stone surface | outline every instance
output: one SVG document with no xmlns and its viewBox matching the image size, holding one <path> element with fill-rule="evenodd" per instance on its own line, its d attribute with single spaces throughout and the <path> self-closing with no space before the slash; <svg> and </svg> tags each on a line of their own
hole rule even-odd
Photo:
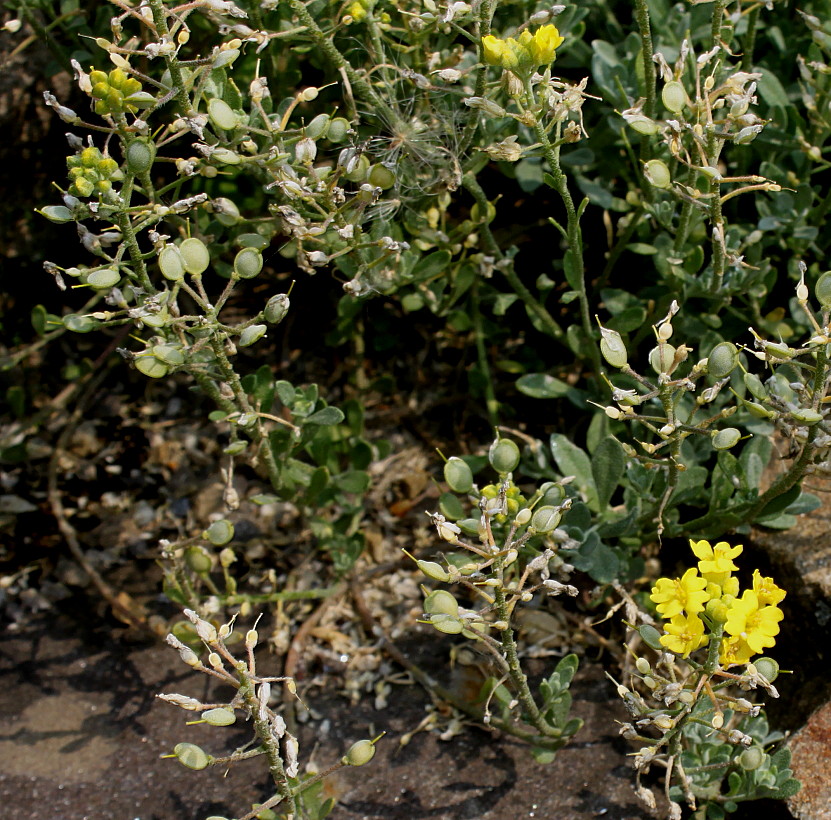
<svg viewBox="0 0 831 820">
<path fill-rule="evenodd" d="M 45 817 L 97 820 L 202 820 L 212 813 L 237 818 L 253 803 L 271 794 L 260 761 L 250 759 L 223 771 L 191 772 L 172 760 L 160 760 L 178 741 L 194 742 L 215 753 L 227 752 L 249 740 L 248 727 L 185 726 L 188 714 L 154 698 L 156 692 L 175 692 L 207 699 L 203 678 L 190 673 L 166 646 L 127 646 L 114 642 L 106 629 L 84 628 L 64 617 L 33 618 L 18 634 L 5 633 L 0 641 L 0 811 L 3 820 L 41 820 Z M 648 816 L 633 796 L 627 745 L 619 739 L 615 721 L 624 716 L 600 667 L 587 662 L 572 686 L 576 712 L 587 721 L 583 731 L 548 767 L 535 764 L 523 745 L 470 726 L 447 742 L 422 731 L 403 747 L 398 740 L 424 719 L 427 698 L 417 686 L 394 687 L 385 710 L 374 709 L 371 696 L 353 708 L 345 699 L 316 688 L 306 695 L 316 717 L 300 727 L 301 761 L 319 743 L 316 762 L 322 767 L 332 763 L 353 741 L 388 731 L 373 762 L 361 769 L 342 769 L 326 786 L 339 799 L 331 820 L 514 820 L 518 818 L 640 820 Z M 275 658 L 264 657 L 260 671 L 274 667 Z"/>
<path fill-rule="evenodd" d="M 814 713 L 803 728 L 790 739 L 789 746 L 792 752 L 792 767 L 795 777 L 803 783 L 802 790 L 787 802 L 792 814 L 800 820 L 831 820 L 831 701 Z"/>
</svg>

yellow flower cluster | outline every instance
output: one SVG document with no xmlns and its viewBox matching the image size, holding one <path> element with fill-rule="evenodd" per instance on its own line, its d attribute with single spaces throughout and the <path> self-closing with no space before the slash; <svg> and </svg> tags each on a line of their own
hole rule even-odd
<svg viewBox="0 0 831 820">
<path fill-rule="evenodd" d="M 504 40 L 491 35 L 484 36 L 482 43 L 485 63 L 496 65 L 516 73 L 530 72 L 541 66 L 551 64 L 556 56 L 556 50 L 564 40 L 555 25 L 547 24 L 538 29 L 533 35 L 527 30 L 523 31 L 517 39 L 510 37 Z"/>
<path fill-rule="evenodd" d="M 652 589 L 651 598 L 660 614 L 667 620 L 660 642 L 668 650 L 685 658 L 692 652 L 708 643 L 709 633 L 718 625 L 724 625 L 718 660 L 723 665 L 747 663 L 751 657 L 774 645 L 783 613 L 777 606 L 787 594 L 769 578 L 763 577 L 757 568 L 752 575 L 752 589 L 745 589 L 739 596 L 739 580 L 732 573 L 738 569 L 732 560 L 742 553 L 742 546 L 731 547 L 724 541 L 712 546 L 705 540 L 696 542 L 691 540 L 690 545 L 694 554 L 699 559 L 697 568 L 689 568 L 680 579 L 659 578 Z"/>
</svg>

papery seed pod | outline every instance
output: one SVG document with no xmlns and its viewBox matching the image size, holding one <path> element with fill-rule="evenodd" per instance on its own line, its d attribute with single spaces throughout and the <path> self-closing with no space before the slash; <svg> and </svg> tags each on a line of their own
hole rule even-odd
<svg viewBox="0 0 831 820">
<path fill-rule="evenodd" d="M 714 449 L 719 450 L 726 450 L 731 448 L 736 445 L 741 438 L 741 432 L 737 428 L 729 427 L 713 433 L 711 438 L 711 442 Z"/>
<path fill-rule="evenodd" d="M 686 91 L 682 83 L 676 80 L 672 80 L 665 85 L 661 92 L 662 100 L 666 108 L 673 113 L 677 114 L 681 112 L 686 104 L 687 96 Z"/>
<path fill-rule="evenodd" d="M 240 221 L 241 217 L 238 207 L 232 200 L 224 197 L 220 197 L 211 201 L 211 207 L 218 221 L 227 227 L 231 226 Z"/>
<path fill-rule="evenodd" d="M 754 746 L 745 749 L 739 757 L 739 765 L 746 771 L 752 771 L 759 768 L 762 764 L 765 758 L 765 752 L 758 746 Z"/>
<path fill-rule="evenodd" d="M 171 281 L 179 281 L 183 279 L 186 271 L 184 263 L 178 248 L 173 245 L 166 245 L 159 254 L 158 260 L 160 269 L 164 277 Z"/>
<path fill-rule="evenodd" d="M 520 452 L 519 448 L 515 442 L 509 439 L 502 438 L 494 441 L 489 449 L 488 457 L 490 465 L 500 474 L 506 474 L 511 472 L 518 466 L 520 459 Z"/>
<path fill-rule="evenodd" d="M 262 255 L 257 249 L 251 248 L 244 248 L 237 253 L 234 262 L 234 271 L 240 278 L 249 279 L 256 277 L 262 269 L 263 265 L 263 259 Z"/>
<path fill-rule="evenodd" d="M 419 560 L 415 562 L 419 569 L 426 577 L 443 582 L 447 582 L 450 578 L 449 574 L 440 564 L 430 561 Z"/>
<path fill-rule="evenodd" d="M 531 520 L 531 527 L 540 533 L 547 533 L 553 531 L 559 524 L 562 518 L 560 511 L 553 507 L 548 506 L 544 506 L 537 509 L 534 513 Z"/>
<path fill-rule="evenodd" d="M 207 247 L 203 241 L 195 237 L 191 237 L 184 240 L 179 247 L 179 252 L 181 256 L 185 270 L 192 275 L 198 275 L 204 272 L 208 267 L 210 263 L 210 254 Z"/>
<path fill-rule="evenodd" d="M 426 597 L 424 603 L 424 611 L 430 615 L 441 614 L 456 617 L 459 611 L 459 605 L 451 593 L 445 590 L 435 590 Z"/>
<path fill-rule="evenodd" d="M 649 352 L 648 359 L 651 366 L 656 373 L 661 374 L 670 372 L 675 362 L 676 348 L 669 344 L 664 343 L 658 345 Z"/>
<path fill-rule="evenodd" d="M 315 117 L 305 126 L 304 131 L 305 136 L 313 140 L 325 138 L 330 125 L 330 117 L 326 114 L 320 114 Z"/>
<path fill-rule="evenodd" d="M 156 148 L 152 140 L 148 140 L 139 138 L 132 141 L 129 146 L 126 152 L 126 164 L 128 171 L 132 174 L 137 175 L 145 173 L 152 167 L 156 154 Z"/>
<path fill-rule="evenodd" d="M 234 538 L 234 527 L 232 523 L 224 519 L 214 522 L 203 532 L 202 537 L 209 541 L 213 546 L 222 547 L 229 543 Z"/>
<path fill-rule="evenodd" d="M 194 770 L 201 770 L 206 768 L 211 762 L 211 758 L 204 750 L 192 743 L 179 743 L 174 747 L 173 752 L 177 759 L 185 766 Z"/>
<path fill-rule="evenodd" d="M 221 99 L 215 98 L 209 101 L 207 106 L 209 119 L 213 125 L 223 130 L 231 131 L 239 125 L 239 117 L 227 103 Z"/>
<path fill-rule="evenodd" d="M 212 561 L 211 557 L 205 549 L 195 545 L 187 548 L 184 555 L 185 564 L 194 572 L 201 575 L 209 573 L 212 567 Z"/>
<path fill-rule="evenodd" d="M 831 271 L 825 271 L 819 278 L 815 286 L 815 296 L 824 310 L 831 309 Z"/>
<path fill-rule="evenodd" d="M 205 711 L 201 714 L 201 718 L 210 725 L 217 726 L 226 726 L 234 724 L 236 720 L 235 712 L 229 708 L 219 707 Z"/>
<path fill-rule="evenodd" d="M 715 378 L 720 379 L 729 375 L 739 363 L 739 355 L 736 346 L 730 342 L 721 342 L 712 349 L 707 360 L 707 372 Z"/>
<path fill-rule="evenodd" d="M 108 289 L 113 287 L 118 284 L 121 279 L 120 273 L 112 269 L 107 268 L 90 273 L 87 277 L 87 284 L 97 290 Z"/>
<path fill-rule="evenodd" d="M 467 463 L 462 459 L 457 457 L 452 457 L 445 463 L 443 472 L 445 480 L 452 491 L 459 493 L 469 493 L 473 486 L 473 477 L 471 469 Z"/>
<path fill-rule="evenodd" d="M 251 346 L 261 339 L 266 333 L 268 327 L 264 324 L 255 324 L 245 328 L 240 335 L 238 344 L 239 348 L 243 348 Z"/>
<path fill-rule="evenodd" d="M 283 320 L 287 314 L 290 306 L 290 301 L 288 295 L 284 294 L 277 294 L 269 299 L 264 309 L 263 314 L 265 320 L 271 324 L 277 324 Z"/>
<path fill-rule="evenodd" d="M 353 744 L 342 759 L 343 764 L 353 766 L 361 766 L 370 762 L 375 754 L 375 745 L 371 740 L 365 739 Z"/>
<path fill-rule="evenodd" d="M 659 189 L 670 189 L 672 186 L 672 178 L 668 167 L 661 159 L 652 159 L 644 164 L 644 174 L 650 184 Z"/>
<path fill-rule="evenodd" d="M 308 137 L 304 137 L 297 142 L 295 146 L 295 158 L 297 162 L 306 165 L 310 165 L 315 160 L 317 153 L 317 147 L 315 141 Z"/>
</svg>

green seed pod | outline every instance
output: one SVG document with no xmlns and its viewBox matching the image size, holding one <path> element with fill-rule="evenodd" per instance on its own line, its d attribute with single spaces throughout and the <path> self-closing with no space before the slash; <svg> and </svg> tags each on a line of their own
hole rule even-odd
<svg viewBox="0 0 831 820">
<path fill-rule="evenodd" d="M 213 545 L 219 547 L 224 546 L 232 540 L 234 536 L 234 527 L 232 523 L 224 519 L 222 519 L 213 523 L 203 532 L 202 537 L 209 541 Z"/>
<path fill-rule="evenodd" d="M 648 358 L 650 364 L 655 372 L 659 374 L 664 373 L 668 373 L 672 367 L 675 360 L 676 348 L 669 344 L 666 343 L 658 345 L 650 351 Z"/>
<path fill-rule="evenodd" d="M 63 325 L 70 331 L 78 333 L 87 333 L 98 328 L 99 324 L 97 320 L 90 316 L 74 314 L 68 314 L 62 318 Z"/>
<path fill-rule="evenodd" d="M 687 96 L 683 85 L 678 81 L 674 80 L 667 83 L 662 90 L 662 100 L 666 109 L 675 114 L 680 113 L 683 109 L 686 103 Z"/>
<path fill-rule="evenodd" d="M 247 442 L 243 440 L 237 440 L 224 448 L 222 452 L 227 455 L 235 456 L 245 452 L 248 446 Z"/>
<path fill-rule="evenodd" d="M 267 247 L 270 243 L 267 238 L 257 233 L 245 233 L 240 235 L 235 239 L 240 248 L 253 248 L 261 251 Z"/>
<path fill-rule="evenodd" d="M 371 740 L 365 739 L 353 744 L 342 759 L 342 761 L 345 765 L 356 766 L 361 766 L 370 762 L 375 754 L 375 745 Z"/>
<path fill-rule="evenodd" d="M 471 469 L 463 459 L 456 457 L 452 457 L 444 464 L 444 479 L 452 491 L 459 493 L 468 493 L 472 489 L 473 483 L 473 477 Z"/>
<path fill-rule="evenodd" d="M 320 114 L 315 117 L 305 126 L 304 131 L 305 136 L 315 140 L 325 138 L 330 125 L 330 117 L 326 114 Z"/>
<path fill-rule="evenodd" d="M 739 757 L 739 765 L 746 771 L 752 771 L 759 768 L 763 763 L 765 756 L 764 750 L 757 746 L 752 746 L 749 748 L 745 749 Z"/>
<path fill-rule="evenodd" d="M 393 170 L 382 164 L 379 163 L 371 166 L 367 180 L 370 184 L 383 190 L 387 190 L 393 187 L 396 180 L 396 176 Z"/>
<path fill-rule="evenodd" d="M 263 313 L 265 320 L 271 324 L 277 324 L 283 320 L 287 314 L 290 306 L 290 301 L 288 295 L 284 294 L 277 294 L 269 299 L 264 309 Z"/>
<path fill-rule="evenodd" d="M 809 426 L 819 423 L 823 418 L 823 414 L 808 408 L 804 408 L 790 412 L 790 417 L 799 423 L 808 425 Z"/>
<path fill-rule="evenodd" d="M 185 562 L 192 571 L 200 575 L 209 573 L 212 568 L 212 564 L 211 555 L 203 548 L 195 545 L 187 548 L 184 555 Z"/>
<path fill-rule="evenodd" d="M 651 670 L 651 666 L 648 660 L 639 656 L 636 661 L 635 665 L 638 672 L 643 675 L 649 674 Z"/>
<path fill-rule="evenodd" d="M 134 361 L 134 365 L 138 371 L 151 378 L 162 378 L 168 374 L 170 369 L 166 364 L 152 355 L 144 354 L 136 357 Z"/>
<path fill-rule="evenodd" d="M 730 342 L 721 342 L 713 348 L 708 357 L 707 363 L 708 373 L 715 378 L 720 379 L 729 375 L 735 368 L 738 364 L 739 356 L 736 346 Z"/>
<path fill-rule="evenodd" d="M 212 65 L 212 69 L 217 69 L 231 64 L 238 58 L 241 53 L 239 49 L 226 49 L 219 52 L 219 53 Z"/>
<path fill-rule="evenodd" d="M 819 277 L 815 286 L 815 295 L 823 309 L 828 310 L 831 306 L 831 271 L 827 271 Z"/>
<path fill-rule="evenodd" d="M 764 656 L 757 659 L 753 662 L 757 672 L 770 683 L 774 682 L 778 676 L 780 667 L 777 661 L 767 656 Z"/>
<path fill-rule="evenodd" d="M 463 631 L 464 627 L 463 623 L 457 619 L 449 615 L 443 614 L 438 614 L 431 617 L 430 623 L 436 630 L 445 634 L 459 634 Z"/>
<path fill-rule="evenodd" d="M 644 168 L 644 174 L 649 182 L 655 187 L 661 189 L 670 189 L 672 185 L 671 175 L 668 167 L 664 162 L 659 159 L 653 159 L 645 163 Z"/>
<path fill-rule="evenodd" d="M 424 603 L 424 611 L 430 615 L 439 614 L 448 615 L 454 617 L 458 617 L 459 605 L 451 593 L 445 590 L 435 590 L 426 597 Z"/>
<path fill-rule="evenodd" d="M 519 511 L 515 517 L 515 522 L 517 526 L 525 526 L 531 520 L 532 516 L 532 511 L 528 508 L 524 508 Z"/>
<path fill-rule="evenodd" d="M 152 352 L 155 357 L 164 363 L 171 366 L 178 366 L 184 363 L 184 354 L 179 344 L 168 343 L 166 344 L 153 345 Z"/>
<path fill-rule="evenodd" d="M 764 419 L 771 419 L 775 417 L 776 413 L 772 410 L 770 410 L 755 402 L 745 401 L 744 406 L 754 417 Z"/>
<path fill-rule="evenodd" d="M 59 204 L 58 206 L 47 206 L 41 209 L 37 209 L 37 213 L 43 216 L 53 223 L 61 224 L 73 221 L 74 219 L 71 209 Z"/>
<path fill-rule="evenodd" d="M 126 153 L 126 163 L 128 171 L 132 174 L 136 175 L 145 173 L 151 168 L 156 156 L 156 149 L 155 145 L 152 141 L 143 139 L 136 139 L 129 146 Z"/>
<path fill-rule="evenodd" d="M 229 131 L 235 129 L 239 124 L 239 117 L 227 103 L 220 99 L 215 98 L 208 101 L 208 116 L 211 123 L 218 128 Z"/>
<path fill-rule="evenodd" d="M 737 444 L 741 437 L 741 433 L 737 428 L 729 427 L 713 433 L 711 439 L 712 446 L 717 450 L 726 450 L 731 448 Z"/>
<path fill-rule="evenodd" d="M 179 743 L 174 747 L 173 752 L 179 761 L 185 766 L 194 770 L 201 770 L 206 768 L 211 761 L 210 756 L 203 750 L 194 744 L 188 743 Z"/>
<path fill-rule="evenodd" d="M 102 269 L 89 274 L 87 278 L 87 284 L 96 289 L 108 289 L 118 284 L 122 276 L 116 270 L 110 269 Z"/>
<path fill-rule="evenodd" d="M 489 450 L 488 457 L 491 466 L 500 474 L 504 474 L 512 472 L 517 466 L 520 460 L 520 452 L 519 448 L 515 442 L 509 439 L 496 439 L 492 444 Z"/>
<path fill-rule="evenodd" d="M 244 248 L 237 253 L 234 262 L 234 271 L 240 278 L 249 279 L 256 277 L 262 269 L 263 265 L 263 259 L 262 255 L 257 249 L 251 248 Z"/>
<path fill-rule="evenodd" d="M 614 367 L 621 368 L 627 364 L 628 360 L 628 354 L 622 338 L 618 332 L 601 327 L 601 332 L 600 351 L 606 361 Z"/>
<path fill-rule="evenodd" d="M 449 574 L 440 564 L 430 561 L 419 560 L 415 562 L 419 569 L 426 577 L 443 582 L 447 582 L 450 578 Z"/>
<path fill-rule="evenodd" d="M 183 260 L 178 248 L 172 245 L 167 245 L 160 253 L 158 258 L 160 270 L 165 278 L 171 281 L 178 281 L 183 279 L 185 274 L 185 268 Z"/>
<path fill-rule="evenodd" d="M 219 197 L 211 202 L 212 209 L 218 221 L 225 226 L 229 227 L 239 222 L 241 217 L 238 207 L 232 200 L 224 197 Z"/>
<path fill-rule="evenodd" d="M 350 129 L 350 125 L 349 121 L 341 117 L 331 119 L 326 135 L 329 141 L 335 143 L 339 143 L 346 139 L 347 133 Z"/>
<path fill-rule="evenodd" d="M 744 373 L 744 383 L 749 392 L 756 398 L 760 400 L 764 400 L 768 397 L 761 379 L 754 374 L 750 373 Z"/>
<path fill-rule="evenodd" d="M 661 633 L 653 626 L 646 624 L 640 626 L 637 630 L 644 641 L 651 649 L 658 651 L 663 651 L 664 648 L 660 642 Z"/>
<path fill-rule="evenodd" d="M 627 120 L 627 125 L 638 133 L 643 135 L 650 136 L 656 134 L 660 128 L 654 120 L 644 116 L 633 116 Z"/>
<path fill-rule="evenodd" d="M 196 237 L 192 237 L 184 240 L 179 247 L 179 251 L 183 264 L 185 270 L 192 275 L 198 275 L 204 272 L 208 267 L 210 263 L 210 254 L 207 247 L 203 241 Z"/>
<path fill-rule="evenodd" d="M 552 482 L 546 482 L 538 488 L 542 494 L 541 500 L 541 504 L 545 506 L 557 506 L 565 499 L 565 491 L 562 485 Z"/>
<path fill-rule="evenodd" d="M 235 712 L 229 708 L 218 707 L 203 712 L 201 716 L 204 721 L 213 726 L 226 726 L 234 724 L 236 720 Z"/>
<path fill-rule="evenodd" d="M 241 163 L 242 157 L 233 150 L 225 148 L 217 148 L 211 152 L 211 158 L 217 162 L 228 165 L 236 165 Z"/>
<path fill-rule="evenodd" d="M 264 324 L 256 324 L 248 327 L 243 330 L 239 339 L 238 346 L 242 348 L 251 346 L 261 339 L 266 333 L 268 327 Z"/>
<path fill-rule="evenodd" d="M 367 177 L 370 166 L 370 160 L 365 154 L 361 154 L 357 159 L 352 170 L 344 175 L 346 179 L 352 182 L 357 183 L 363 182 Z"/>
<path fill-rule="evenodd" d="M 548 506 L 544 506 L 537 509 L 534 513 L 531 520 L 531 527 L 540 533 L 548 533 L 554 530 L 559 524 L 561 520 L 561 514 L 556 508 Z"/>
</svg>

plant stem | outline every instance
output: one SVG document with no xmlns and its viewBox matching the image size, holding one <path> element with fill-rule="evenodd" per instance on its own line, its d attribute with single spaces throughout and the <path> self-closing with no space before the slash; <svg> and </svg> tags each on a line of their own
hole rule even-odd
<svg viewBox="0 0 831 820">
<path fill-rule="evenodd" d="M 756 30 L 761 8 L 761 2 L 753 7 L 748 13 L 747 22 L 747 30 L 742 51 L 741 71 L 752 72 L 754 47 L 755 49 Z"/>
<path fill-rule="evenodd" d="M 183 114 L 187 115 L 191 110 L 192 106 L 185 87 L 185 82 L 178 59 L 174 53 L 164 56 L 166 65 L 170 73 L 172 84 L 175 90 L 175 95 L 181 107 Z M 163 0 L 149 0 L 157 35 L 160 39 L 170 35 L 166 17 L 166 10 L 163 4 Z"/>
<path fill-rule="evenodd" d="M 645 115 L 651 118 L 655 117 L 656 91 L 657 74 L 655 64 L 653 60 L 653 45 L 647 0 L 635 0 L 635 17 L 640 31 L 641 41 L 641 50 L 644 72 L 644 91 L 645 101 L 643 110 Z M 641 146 L 648 145 L 647 141 L 642 141 Z"/>
<path fill-rule="evenodd" d="M 473 328 L 479 368 L 484 381 L 486 408 L 489 422 L 492 428 L 498 424 L 498 415 L 499 405 L 496 397 L 487 354 L 479 296 L 479 280 L 477 279 L 474 283 L 471 293 Z"/>
<path fill-rule="evenodd" d="M 711 34 L 711 48 L 715 48 L 720 43 L 721 28 L 724 10 L 727 4 L 728 0 L 715 0 L 713 8 Z"/>
</svg>

